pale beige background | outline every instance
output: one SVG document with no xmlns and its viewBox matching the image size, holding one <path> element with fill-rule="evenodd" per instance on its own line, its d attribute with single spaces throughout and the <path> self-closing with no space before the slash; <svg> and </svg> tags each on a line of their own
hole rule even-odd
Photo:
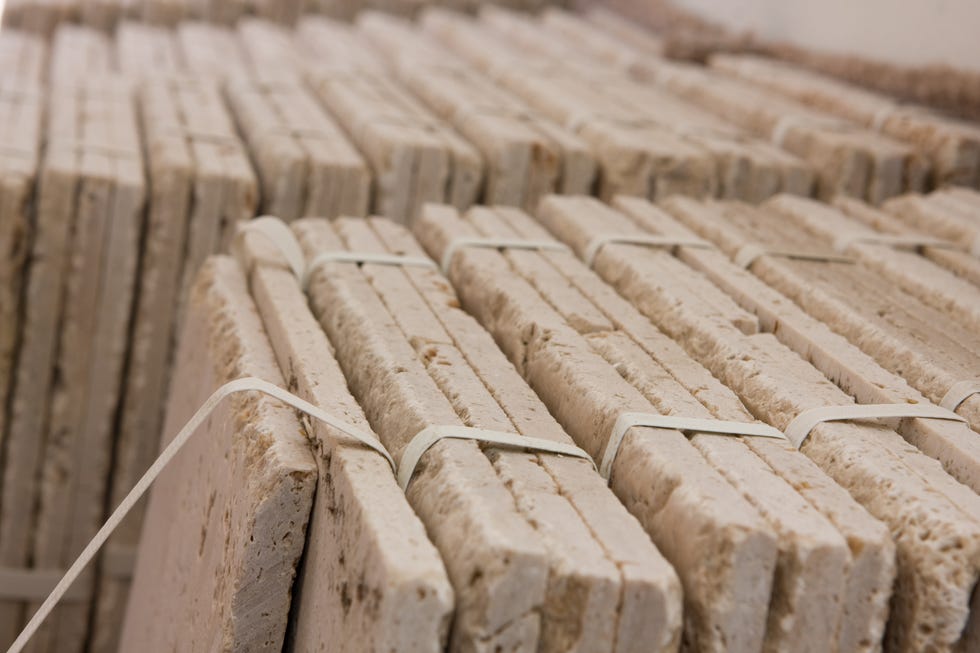
<svg viewBox="0 0 980 653">
<path fill-rule="evenodd" d="M 751 30 L 765 40 L 788 41 L 796 45 L 828 52 L 852 54 L 899 64 L 916 65 L 943 63 L 980 72 L 980 0 L 673 0 L 676 4 L 714 21 L 737 30 Z"/>
</svg>

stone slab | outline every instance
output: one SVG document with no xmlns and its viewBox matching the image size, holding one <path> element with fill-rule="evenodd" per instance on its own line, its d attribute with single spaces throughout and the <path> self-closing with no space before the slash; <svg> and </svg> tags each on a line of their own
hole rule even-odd
<svg viewBox="0 0 980 653">
<path fill-rule="evenodd" d="M 123 75 L 137 80 L 163 74 L 177 74 L 181 68 L 175 37 L 172 30 L 127 20 L 122 22 L 116 30 L 113 54 L 116 70 Z"/>
<path fill-rule="evenodd" d="M 303 426 L 292 409 L 265 395 L 250 393 L 227 398 L 158 479 L 151 493 L 120 650 L 281 650 L 286 629 L 293 583 L 304 545 L 318 471 Z M 212 259 L 203 269 L 196 283 L 176 365 L 174 391 L 168 402 L 165 444 L 218 386 L 241 376 L 256 376 L 281 386 L 284 381 L 242 274 L 233 260 L 224 257 Z"/>
</svg>

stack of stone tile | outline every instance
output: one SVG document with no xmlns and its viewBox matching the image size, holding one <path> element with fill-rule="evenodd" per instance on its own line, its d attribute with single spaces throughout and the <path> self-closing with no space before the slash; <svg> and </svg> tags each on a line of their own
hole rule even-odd
<svg viewBox="0 0 980 653">
<path fill-rule="evenodd" d="M 66 568 L 101 525 L 108 482 L 116 408 L 121 390 L 145 196 L 142 155 L 131 89 L 128 83 L 97 68 L 108 61 L 108 43 L 80 28 L 65 28 L 57 34 L 52 58 L 44 152 L 36 189 L 34 225 L 18 358 L 5 445 L 0 531 L 2 565 L 19 569 L 30 565 L 42 575 Z M 75 599 L 60 608 L 36 640 L 36 650 L 77 651 L 84 647 L 94 578 L 82 579 Z M 7 603 L 2 606 L 5 641 L 10 627 L 19 628 L 24 605 Z M 92 66 L 78 74 L 84 61 Z"/>
<path fill-rule="evenodd" d="M 612 488 L 674 565 L 684 586 L 685 610 L 684 642 L 701 651 L 804 650 L 874 650 L 883 630 L 892 577 L 892 545 L 885 529 L 812 463 L 782 440 L 634 427 L 627 432 L 611 468 Z M 632 412 L 753 423 L 752 415 L 733 394 L 613 292 L 569 252 L 460 249 L 447 265 L 464 306 L 486 326 L 511 360 L 570 434 L 598 460 L 606 460 L 611 431 L 621 414 Z M 444 256 L 453 239 L 479 237 L 541 241 L 550 239 L 528 216 L 514 209 L 472 209 L 462 221 L 451 209 L 430 208 L 414 229 L 433 256 Z"/>
<path fill-rule="evenodd" d="M 852 398 L 778 339 L 783 322 L 772 313 L 793 304 L 730 263 L 724 253 L 690 241 L 696 234 L 642 199 L 621 198 L 613 210 L 592 199 L 548 198 L 539 209 L 539 218 L 579 254 L 591 259 L 597 272 L 668 336 L 730 388 L 753 414 L 782 429 L 806 408 L 852 405 Z M 897 575 L 885 637 L 888 650 L 970 650 L 977 646 L 977 611 L 973 594 L 980 570 L 980 501 L 974 490 L 953 480 L 940 466 L 886 427 L 862 422 L 819 424 L 802 444 L 801 451 L 873 515 L 889 526 L 897 549 Z M 567 410 L 567 421 L 580 423 L 587 434 L 598 424 L 574 415 L 591 394 L 583 388 L 562 404 L 560 397 L 570 377 L 563 375 L 561 384 L 544 379 L 559 370 L 558 363 L 546 363 L 546 351 L 555 347 L 569 367 L 583 345 L 573 348 L 572 335 L 544 310 L 526 311 L 528 284 L 513 281 L 521 252 L 478 257 L 486 252 L 459 253 L 449 272 L 465 306 L 480 317 L 553 411 Z M 676 382 L 686 386 L 718 416 L 729 390 L 712 391 L 713 377 L 681 375 L 683 355 L 664 347 L 650 349 L 675 367 L 669 377 L 643 386 L 652 395 Z M 668 202 L 673 213 L 728 252 L 727 239 L 718 236 L 725 224 L 709 214 L 717 206 L 679 198 Z M 875 567 L 856 563 L 847 569 L 856 576 L 834 605 L 869 605 L 848 592 L 858 586 L 888 594 L 889 582 L 871 569 L 881 569 L 881 558 Z M 460 222 L 433 217 L 418 226 L 431 252 L 438 253 Z M 596 238 L 653 235 L 682 239 L 677 247 L 623 243 L 613 240 L 596 249 Z M 788 481 L 840 527 L 849 522 L 825 499 L 815 499 L 809 483 Z M 623 379 L 640 378 L 635 355 L 624 357 L 617 371 Z M 582 376 L 607 394 L 617 376 L 597 378 L 594 364 Z M 521 272 L 540 293 L 546 284 L 542 271 Z M 857 650 L 858 646 L 878 647 L 874 639 L 857 644 L 864 636 L 845 628 L 856 640 L 838 650 Z M 718 458 L 724 472 L 736 473 L 732 456 Z M 815 359 L 839 345 L 828 341 L 826 348 L 805 351 Z M 542 340 L 515 339 L 506 334 L 523 330 Z M 866 545 L 848 539 L 853 556 L 866 552 Z M 687 415 L 687 410 L 660 404 L 659 412 Z M 763 256 L 753 265 L 753 274 L 776 258 Z M 828 265 L 826 261 L 792 261 L 792 265 Z M 564 287 L 574 278 L 568 270 L 560 276 Z M 794 331 L 806 322 L 794 317 L 789 327 Z M 844 608 L 844 625 L 857 614 Z M 569 306 L 569 301 L 550 301 L 551 306 Z M 819 621 L 825 629 L 833 620 L 826 616 Z M 608 424 L 601 425 L 598 435 L 608 434 Z M 656 441 L 661 451 L 666 444 L 662 435 Z M 483 217 L 475 215 L 468 222 L 479 224 Z M 585 321 L 581 309 L 574 319 Z"/>
<path fill-rule="evenodd" d="M 573 48 L 524 19 L 505 12 L 484 12 L 485 21 L 492 29 L 444 12 L 430 12 L 422 19 L 425 27 L 525 102 L 588 143 L 600 166 L 598 195 L 608 199 L 620 193 L 655 198 L 677 193 L 698 196 L 717 196 L 758 201 L 780 191 L 810 194 L 814 176 L 803 162 L 766 143 L 748 137 L 716 117 L 661 90 L 636 82 L 615 68 L 575 59 Z M 530 45 L 531 35 L 537 35 L 538 49 L 515 52 L 515 46 Z M 511 42 L 508 35 L 524 33 L 526 38 Z M 603 94 L 594 93 L 594 84 L 603 87 Z"/>
<path fill-rule="evenodd" d="M 226 249 L 237 226 L 254 215 L 258 198 L 257 185 L 248 157 L 214 83 L 200 79 L 160 76 L 142 85 L 137 97 L 146 150 L 149 193 L 142 253 L 138 274 L 139 289 L 133 315 L 123 398 L 116 436 L 110 506 L 117 505 L 151 463 L 158 452 L 173 349 L 182 301 L 206 256 Z M 99 650 L 114 651 L 126 601 L 129 573 L 141 530 L 138 513 L 130 518 L 107 546 L 91 645 Z"/>
<path fill-rule="evenodd" d="M 980 208 L 980 193 L 966 188 L 950 187 L 925 196 L 908 195 L 886 203 L 884 209 L 907 225 L 919 229 L 935 237 L 948 240 L 968 252 L 975 258 L 980 258 L 980 224 L 977 219 Z"/>
<path fill-rule="evenodd" d="M 162 75 L 174 74 L 180 72 L 182 68 L 174 35 L 171 30 L 132 21 L 122 21 L 115 34 L 114 57 L 116 70 L 124 76 L 137 80 Z"/>
<path fill-rule="evenodd" d="M 777 60 L 745 55 L 715 55 L 710 62 L 711 67 L 774 91 L 909 144 L 931 160 L 935 185 L 952 184 L 980 187 L 980 130 L 977 126 L 930 111 L 926 108 L 901 104 L 894 99 Z"/>
<path fill-rule="evenodd" d="M 452 52 L 413 29 L 409 23 L 379 14 L 368 14 L 361 17 L 358 24 L 366 36 L 365 40 L 376 44 L 389 58 L 398 79 L 440 117 L 448 122 L 481 152 L 487 169 L 483 200 L 484 204 L 534 207 L 542 195 L 554 192 L 569 194 L 590 194 L 596 175 L 596 163 L 586 143 L 570 132 L 553 123 L 469 65 L 459 63 Z"/>
<path fill-rule="evenodd" d="M 309 72 L 308 78 L 319 99 L 343 128 L 370 163 L 374 178 L 372 206 L 375 212 L 400 222 L 410 222 L 425 202 L 449 202 L 464 209 L 479 200 L 483 182 L 483 162 L 479 152 L 387 74 L 372 74 L 362 70 L 357 72 L 329 67 Z"/>
<path fill-rule="evenodd" d="M 781 147 L 807 161 L 817 173 L 817 192 L 823 199 L 842 194 L 877 203 L 904 192 L 923 190 L 929 182 L 932 168 L 929 159 L 908 145 L 814 109 L 778 94 L 726 75 L 689 65 L 674 64 L 646 58 L 639 68 L 642 78 L 654 81 L 668 90 Z"/>
</svg>

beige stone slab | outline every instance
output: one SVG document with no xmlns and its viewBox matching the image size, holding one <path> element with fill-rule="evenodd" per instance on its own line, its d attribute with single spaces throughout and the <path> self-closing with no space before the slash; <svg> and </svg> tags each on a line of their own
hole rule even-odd
<svg viewBox="0 0 980 653">
<path fill-rule="evenodd" d="M 370 10 L 360 12 L 355 21 L 356 31 L 373 51 L 380 53 L 389 63 L 406 68 L 414 66 L 432 66 L 464 70 L 468 67 L 466 63 L 455 59 L 447 49 L 435 40 L 420 32 L 412 22 L 387 12 Z"/>
<path fill-rule="evenodd" d="M 764 330 L 775 334 L 779 340 L 809 361 L 843 389 L 863 403 L 928 403 L 927 399 L 899 376 L 885 370 L 872 358 L 747 272 L 738 270 L 720 252 L 702 252 L 686 248 L 680 255 L 683 260 L 705 274 L 742 306 L 755 314 Z M 980 446 L 973 431 L 964 425 L 936 420 L 908 419 L 898 424 L 898 432 L 920 450 L 941 462 L 948 473 L 975 490 L 980 489 Z M 678 200 L 669 200 L 665 205 L 674 217 L 701 235 L 714 239 L 719 232 L 710 225 L 725 224 L 724 207 Z M 617 207 L 643 221 L 648 229 L 688 235 L 688 231 L 649 205 L 622 200 L 617 202 Z"/>
<path fill-rule="evenodd" d="M 296 33 L 303 46 L 313 56 L 317 69 L 363 70 L 372 74 L 383 74 L 389 69 L 383 57 L 375 48 L 371 41 L 347 23 L 317 15 L 306 15 L 298 23 Z"/>
<path fill-rule="evenodd" d="M 386 76 L 356 75 L 325 73 L 311 76 L 310 81 L 319 99 L 343 128 L 371 165 L 374 177 L 373 211 L 400 222 L 410 222 L 425 202 L 448 202 L 460 207 L 470 206 L 479 198 L 483 182 L 483 163 L 479 152 L 402 88 Z"/>
<path fill-rule="evenodd" d="M 931 112 L 924 107 L 899 104 L 892 98 L 779 61 L 748 55 L 715 55 L 709 63 L 715 68 L 867 127 L 914 146 L 931 160 L 937 185 L 949 183 L 977 187 L 980 182 L 980 130 L 976 125 Z"/>
<path fill-rule="evenodd" d="M 335 122 L 317 103 L 313 95 L 298 82 L 287 81 L 278 83 L 237 79 L 226 83 L 226 97 L 255 163 L 262 189 L 262 211 L 290 220 L 305 216 L 337 217 L 341 215 L 362 216 L 368 209 L 371 176 L 364 160 Z"/>
<path fill-rule="evenodd" d="M 278 650 L 282 645 L 290 607 L 290 594 L 303 548 L 318 471 L 303 427 L 292 409 L 267 396 L 251 392 L 226 399 L 159 478 L 151 494 L 120 650 Z M 230 258 L 216 258 L 204 267 L 195 288 L 177 362 L 175 390 L 168 402 L 167 442 L 218 385 L 243 376 L 256 376 L 281 386 L 284 381 L 241 272 Z"/>
<path fill-rule="evenodd" d="M 908 249 L 860 242 L 860 238 L 877 236 L 875 231 L 857 223 L 835 208 L 799 198 L 778 197 L 767 203 L 767 207 L 831 245 L 853 239 L 853 243 L 846 248 L 845 253 L 857 257 L 871 274 L 877 274 L 897 284 L 900 288 L 970 329 L 980 330 L 980 289 L 960 279 L 919 256 L 916 248 Z"/>
<path fill-rule="evenodd" d="M 223 248 L 236 224 L 253 216 L 257 197 L 255 176 L 215 83 L 207 80 L 163 76 L 142 86 L 137 100 L 145 130 L 149 192 L 144 244 L 139 269 L 139 288 L 133 319 L 124 390 L 114 453 L 111 505 L 117 505 L 155 458 L 158 450 L 177 323 L 190 284 L 205 256 Z M 110 573 L 101 578 L 92 645 L 107 651 L 117 649 L 118 626 L 125 610 L 127 579 Z M 107 556 L 131 557 L 139 539 L 140 511 L 123 524 L 107 545 Z"/>
<path fill-rule="evenodd" d="M 181 59 L 185 70 L 190 73 L 215 77 L 222 79 L 229 77 L 248 77 L 245 55 L 233 33 L 229 28 L 198 21 L 182 22 L 176 29 L 175 34 Z"/>
<path fill-rule="evenodd" d="M 49 78 L 53 83 L 76 84 L 91 76 L 110 73 L 113 67 L 110 41 L 105 34 L 89 27 L 68 24 L 64 24 L 59 27 L 53 38 L 48 73 Z"/>
<path fill-rule="evenodd" d="M 545 606 L 541 646 L 548 650 L 669 650 L 676 646 L 680 623 L 679 585 L 672 569 L 652 545 L 638 523 L 623 508 L 587 462 L 551 456 L 494 453 L 494 466 L 552 556 L 550 586 Z M 572 442 L 495 345 L 491 336 L 456 306 L 456 296 L 434 270 L 408 269 L 401 271 L 379 267 L 372 280 L 390 306 L 396 298 L 417 293 L 438 322 L 421 321 L 424 331 L 405 333 L 427 357 L 430 344 L 442 341 L 428 365 L 430 373 L 468 420 L 496 428 L 564 442 Z M 424 252 L 407 231 L 383 220 L 372 220 L 370 226 L 347 221 L 339 224 L 348 245 L 357 250 L 399 252 L 424 256 Z M 616 604 L 601 597 L 609 590 L 621 597 Z"/>
<path fill-rule="evenodd" d="M 627 438 L 620 453 L 613 489 L 640 521 L 681 575 L 685 593 L 685 639 L 707 650 L 726 646 L 751 650 L 760 647 L 765 630 L 766 610 L 776 558 L 775 539 L 759 514 L 712 469 L 679 433 L 659 429 L 644 438 Z M 464 249 L 454 258 L 450 276 L 465 307 L 494 335 L 496 341 L 581 447 L 598 457 L 615 419 L 623 411 L 655 412 L 655 408 L 591 347 L 574 328 L 544 302 L 527 282 L 511 273 L 500 255 L 490 250 Z M 451 238 L 479 233 L 451 212 L 432 209 L 415 229 L 429 252 L 438 257 Z M 711 570 L 691 571 L 696 564 L 686 533 L 698 533 L 697 560 L 710 563 Z M 733 601 L 732 596 L 755 597 L 751 600 Z"/>
<path fill-rule="evenodd" d="M 662 38 L 656 34 L 644 28 L 629 21 L 616 12 L 608 10 L 600 6 L 588 8 L 584 13 L 587 20 L 619 41 L 628 45 L 635 50 L 647 56 L 660 57 L 664 51 L 664 43 Z"/>
<path fill-rule="evenodd" d="M 558 37 L 567 44 L 584 49 L 598 56 L 610 65 L 627 68 L 632 65 L 637 58 L 645 55 L 639 53 L 629 38 L 623 39 L 624 33 L 630 33 L 629 29 L 621 30 L 613 34 L 599 26 L 598 21 L 605 20 L 607 25 L 613 28 L 618 25 L 616 15 L 607 10 L 597 9 L 594 15 L 583 16 L 558 7 L 550 7 L 542 13 L 539 23 L 542 29 Z M 619 19 L 620 22 L 629 25 L 625 20 Z"/>
<path fill-rule="evenodd" d="M 860 202 L 846 198 L 836 198 L 833 205 L 849 216 L 883 233 L 894 235 L 927 237 L 928 233 L 924 229 L 909 226 L 893 215 Z M 980 286 L 980 259 L 972 256 L 967 252 L 947 248 L 923 247 L 918 250 L 921 255 L 956 275 L 972 283 L 976 286 Z"/>
<path fill-rule="evenodd" d="M 872 425 L 826 423 L 815 428 L 801 450 L 855 497 L 868 511 L 889 525 L 897 545 L 898 576 L 885 643 L 892 650 L 955 650 L 972 647 L 973 621 L 978 617 L 971 608 L 971 587 L 975 584 L 980 508 L 976 494 L 947 475 L 938 463 L 920 453 L 887 428 Z M 781 428 L 807 407 L 850 404 L 852 399 L 768 333 L 746 333 L 717 310 L 707 311 L 697 302 L 691 302 L 690 288 L 699 286 L 703 297 L 724 297 L 705 277 L 671 257 L 667 251 L 646 249 L 642 256 L 623 257 L 613 245 L 600 250 L 595 269 L 656 324 L 737 393 L 753 413 Z M 681 289 L 642 273 L 637 261 L 659 259 L 684 273 L 688 285 Z M 949 536 L 962 545 L 953 556 L 944 543 Z M 579 253 L 590 233 L 571 242 Z M 926 586 L 935 587 L 937 594 L 928 596 L 923 592 Z"/>
<path fill-rule="evenodd" d="M 961 326 L 943 311 L 937 310 L 888 281 L 850 264 L 796 261 L 775 257 L 763 257 L 752 265 L 754 274 L 799 305 L 804 310 L 859 347 L 890 372 L 899 375 L 931 401 L 938 404 L 955 383 L 976 377 L 980 347 L 975 330 Z M 744 242 L 758 242 L 781 249 L 804 250 L 812 247 L 813 236 L 795 227 L 783 217 L 768 211 L 752 211 L 743 207 L 729 212 L 728 221 L 733 228 L 720 241 L 731 256 Z M 957 411 L 977 429 L 979 397 L 970 397 Z"/>
<path fill-rule="evenodd" d="M 68 255 L 67 283 L 62 312 L 49 422 L 44 443 L 32 557 L 33 565 L 42 568 L 67 568 L 103 522 L 116 412 L 120 396 L 142 228 L 145 191 L 142 154 L 130 86 L 117 80 L 108 78 L 67 91 L 82 98 L 83 108 L 73 119 L 83 121 L 79 139 L 71 143 L 49 138 L 48 149 L 66 148 L 78 157 L 78 171 L 86 187 L 75 213 L 61 216 L 73 226 L 74 234 Z M 46 639 L 51 650 L 67 650 L 83 642 L 88 625 L 88 606 L 84 603 L 64 607 L 35 639 L 35 650 L 45 650 Z M 51 103 L 59 102 L 62 96 L 55 90 Z"/>
<path fill-rule="evenodd" d="M 908 146 L 809 108 L 779 95 L 725 75 L 691 66 L 671 64 L 648 59 L 642 63 L 641 78 L 653 81 L 689 101 L 693 102 L 761 138 L 771 139 L 778 145 L 808 162 L 817 172 L 817 195 L 826 198 L 839 194 L 863 198 L 876 203 L 909 190 L 919 190 L 925 186 L 930 170 L 929 162 Z"/>
<path fill-rule="evenodd" d="M 38 83 L 42 81 L 46 69 L 48 48 L 45 41 L 38 36 L 29 32 L 7 27 L 6 22 L 0 36 L 0 70 L 3 74 L 5 81 L 16 79 L 29 83 Z"/>
<path fill-rule="evenodd" d="M 250 74 L 256 79 L 266 81 L 281 81 L 294 78 L 299 80 L 304 69 L 312 63 L 310 53 L 304 51 L 301 47 L 302 42 L 297 40 L 293 32 L 282 25 L 260 18 L 244 18 L 236 24 L 236 34 L 241 50 L 245 55 Z"/>
<path fill-rule="evenodd" d="M 168 29 L 126 20 L 122 22 L 116 31 L 113 53 L 115 70 L 128 77 L 136 79 L 164 74 L 174 74 L 180 72 L 181 66 L 178 55 L 176 40 L 172 31 Z"/>
<path fill-rule="evenodd" d="M 312 433 L 320 476 L 303 567 L 301 571 L 293 646 L 302 651 L 327 646 L 348 650 L 440 651 L 445 647 L 453 604 L 453 593 L 442 562 L 396 483 L 387 462 L 375 453 L 350 444 L 346 437 L 317 422 Z M 291 271 L 280 263 L 270 245 L 259 237 L 245 236 L 243 256 L 250 262 L 250 286 L 281 368 L 289 371 L 290 390 L 363 430 L 370 431 L 362 410 L 346 389 L 346 380 L 332 354 L 332 347 L 309 310 L 306 299 Z"/>
<path fill-rule="evenodd" d="M 476 71 L 408 65 L 399 67 L 399 78 L 438 115 L 449 123 L 480 150 L 488 169 L 483 198 L 485 204 L 533 207 L 544 194 L 559 191 L 571 194 L 590 194 L 596 175 L 596 163 L 587 144 L 574 134 L 537 113 L 516 97 L 498 87 Z"/>
<path fill-rule="evenodd" d="M 478 12 L 479 22 L 493 32 L 506 39 L 514 45 L 535 54 L 571 63 L 591 63 L 591 57 L 577 44 L 570 43 L 562 36 L 543 29 L 536 17 L 504 7 L 491 4 L 483 4 Z"/>
<path fill-rule="evenodd" d="M 23 442 L 23 431 L 18 429 L 18 440 L 13 439 L 13 411 L 9 412 L 16 381 L 25 382 L 26 374 L 19 373 L 18 360 L 27 356 L 20 353 L 26 342 L 33 342 L 33 336 L 22 332 L 28 322 L 28 308 L 22 300 L 24 289 L 28 282 L 29 255 L 34 233 L 41 231 L 31 207 L 35 194 L 34 187 L 40 175 L 39 169 L 41 128 L 44 103 L 40 86 L 11 78 L 0 83 L 0 139 L 9 146 L 0 156 L 0 480 L 3 490 L 0 494 L 0 512 L 14 510 L 6 497 L 23 483 L 31 483 L 18 470 L 10 471 L 18 462 L 18 453 L 32 444 Z M 13 533 L 10 529 L 24 527 L 15 523 L 0 521 L 0 539 L 14 538 L 18 547 L 0 546 L 1 565 L 18 566 L 27 561 L 15 552 L 23 546 L 27 533 Z M 0 607 L 0 645 L 11 642 L 16 634 L 18 608 L 3 603 Z"/>
<path fill-rule="evenodd" d="M 451 650 L 491 651 L 498 645 L 514 651 L 536 650 L 542 631 L 540 607 L 544 604 L 548 578 L 549 556 L 532 527 L 518 511 L 514 498 L 497 475 L 490 461 L 473 441 L 442 440 L 426 452 L 407 492 L 408 500 L 427 528 L 428 535 L 441 553 L 456 594 L 456 612 L 449 646 Z M 311 308 L 330 340 L 353 395 L 359 400 L 371 425 L 397 461 L 409 439 L 427 426 L 465 423 L 429 373 L 393 317 L 360 270 L 347 264 L 329 262 L 313 273 L 310 289 Z M 326 222 L 303 220 L 296 230 L 307 254 L 343 249 L 342 242 Z"/>
<path fill-rule="evenodd" d="M 734 396 L 715 390 L 713 403 L 704 400 L 710 386 L 727 391 L 582 266 L 567 254 L 514 251 L 507 253 L 513 271 L 533 285 L 547 304 L 553 307 L 586 338 L 591 348 L 661 411 L 690 416 L 711 416 L 711 409 L 726 419 L 752 419 Z M 770 613 L 766 645 L 771 651 L 799 645 L 801 639 L 817 649 L 831 647 L 835 629 L 827 629 L 826 622 L 835 618 L 826 616 L 807 625 L 791 612 L 802 594 L 807 594 L 811 612 L 839 609 L 840 597 L 821 596 L 813 584 L 818 573 L 827 590 L 834 555 L 848 557 L 839 534 L 779 476 L 736 440 L 722 436 L 695 435 L 693 446 L 755 506 L 781 535 L 782 544 L 771 603 L 782 607 Z M 865 514 L 839 488 L 837 496 L 822 489 L 834 485 L 818 470 L 783 460 L 773 468 L 789 469 L 794 482 L 821 489 L 828 516 L 848 515 L 843 532 L 866 544 L 864 564 L 884 554 L 886 564 L 878 570 L 883 575 L 869 584 L 864 578 L 853 587 L 855 600 L 846 603 L 864 609 L 869 597 L 879 592 L 875 616 L 851 614 L 839 634 L 841 642 L 856 643 L 858 637 L 876 628 L 880 638 L 887 590 L 890 583 L 887 534 Z M 547 238 L 547 234 L 519 212 L 499 210 L 495 213 L 473 210 L 469 219 L 482 233 L 506 237 Z M 621 494 L 641 497 L 650 480 L 638 468 L 632 478 L 623 480 L 623 472 L 614 470 L 614 486 Z M 807 585 L 804 559 L 824 544 L 838 551 L 811 568 L 809 592 L 802 589 Z M 694 583 L 698 573 L 695 568 L 680 572 L 686 583 Z M 701 402 L 687 393 L 696 388 Z M 764 452 L 767 446 L 760 440 L 757 446 Z M 618 468 L 627 464 L 621 456 Z M 678 379 L 688 385 L 680 388 Z M 795 642 L 786 637 L 792 632 Z"/>
<path fill-rule="evenodd" d="M 954 196 L 942 190 L 927 196 L 912 194 L 892 200 L 883 206 L 884 210 L 911 226 L 921 230 L 935 237 L 943 238 L 957 243 L 968 250 L 973 250 L 980 238 L 980 227 L 977 227 L 975 218 L 977 207 L 971 205 L 970 199 L 964 204 L 963 196 L 973 197 L 976 192 L 963 190 Z"/>
</svg>

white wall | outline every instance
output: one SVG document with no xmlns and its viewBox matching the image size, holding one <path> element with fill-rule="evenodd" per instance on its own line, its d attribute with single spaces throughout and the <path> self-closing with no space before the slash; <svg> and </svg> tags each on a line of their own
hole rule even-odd
<svg viewBox="0 0 980 653">
<path fill-rule="evenodd" d="M 851 54 L 908 65 L 943 63 L 980 72 L 980 0 L 673 0 L 677 5 L 736 30 L 751 30 L 763 39 L 786 41 L 805 47 L 829 52 Z"/>
</svg>

